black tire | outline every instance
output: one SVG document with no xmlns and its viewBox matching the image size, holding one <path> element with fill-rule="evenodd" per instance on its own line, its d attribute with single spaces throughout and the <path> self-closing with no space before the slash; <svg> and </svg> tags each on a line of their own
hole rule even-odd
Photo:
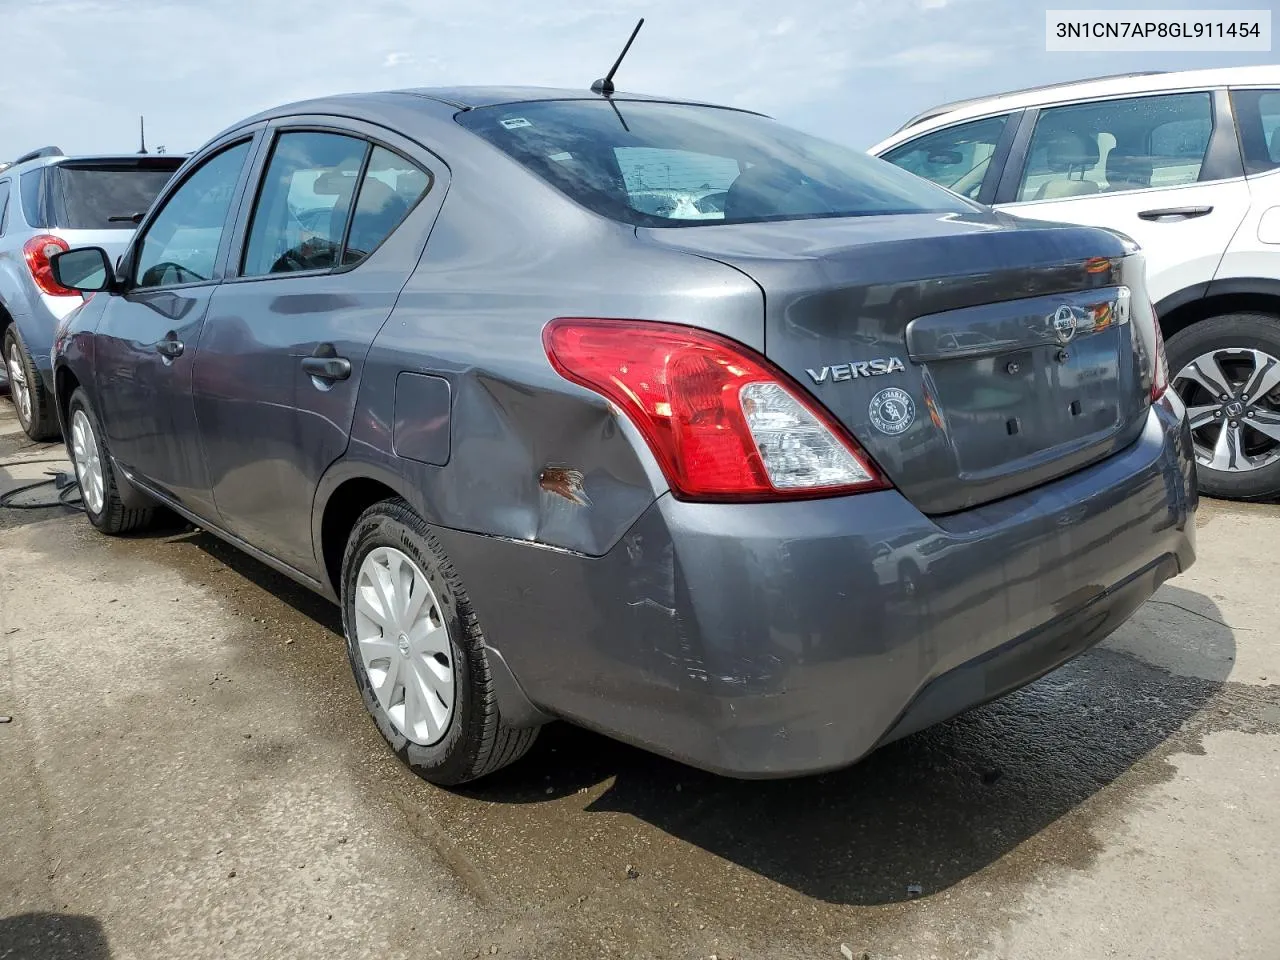
<svg viewBox="0 0 1280 960">
<path fill-rule="evenodd" d="M 92 525 L 102 533 L 110 535 L 121 535 L 145 528 L 153 521 L 156 510 L 150 507 L 132 508 L 125 506 L 120 497 L 117 481 L 102 427 L 83 388 L 77 388 L 72 394 L 68 407 L 66 444 L 68 455 L 76 466 L 78 482 L 80 477 L 74 450 L 74 419 L 78 411 L 83 412 L 89 423 L 97 450 L 102 474 L 103 496 L 101 507 L 95 512 L 81 490 L 81 502 Z"/>
<path fill-rule="evenodd" d="M 1255 313 L 1235 313 L 1213 317 L 1191 325 L 1169 338 L 1166 349 L 1171 380 L 1200 355 L 1210 351 L 1235 348 L 1260 350 L 1280 360 L 1280 316 Z M 1199 490 L 1206 495 L 1223 499 L 1249 501 L 1273 498 L 1280 494 L 1280 461 L 1265 466 L 1240 472 L 1216 470 L 1202 463 L 1197 464 Z M 1279 389 L 1270 396 L 1280 396 Z"/>
<path fill-rule="evenodd" d="M 2 344 L 5 372 L 10 382 L 10 398 L 14 404 L 20 426 L 29 438 L 36 441 L 41 441 L 58 438 L 60 432 L 54 402 L 15 324 L 11 322 L 5 332 Z M 19 386 L 14 383 L 9 368 L 10 357 L 15 350 L 22 368 L 26 386 L 25 390 L 30 402 L 30 415 L 26 414 L 17 394 Z"/>
<path fill-rule="evenodd" d="M 520 759 L 537 739 L 538 728 L 514 728 L 505 723 L 499 713 L 495 689 L 484 645 L 484 636 L 461 580 L 426 524 L 401 498 L 376 503 L 358 518 L 349 536 L 341 567 L 341 607 L 349 660 L 364 703 L 381 734 L 398 756 L 423 779 L 442 786 L 452 786 L 480 778 Z M 442 621 L 448 628 L 455 679 L 454 710 L 442 739 L 431 745 L 416 744 L 399 731 L 379 702 L 358 649 L 355 626 L 355 590 L 360 568 L 369 553 L 380 547 L 391 547 L 407 555 L 426 577 L 435 594 Z"/>
</svg>

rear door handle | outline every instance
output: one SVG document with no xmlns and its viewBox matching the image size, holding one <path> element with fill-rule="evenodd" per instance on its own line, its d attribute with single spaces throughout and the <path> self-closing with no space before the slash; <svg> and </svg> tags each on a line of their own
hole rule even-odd
<svg viewBox="0 0 1280 960">
<path fill-rule="evenodd" d="M 340 357 L 321 357 L 314 356 L 303 358 L 301 362 L 302 369 L 310 376 L 325 381 L 334 381 L 345 380 L 351 375 L 352 369 L 350 360 Z"/>
<path fill-rule="evenodd" d="M 1138 217 L 1144 220 L 1173 222 L 1205 216 L 1213 211 L 1214 206 L 1190 206 L 1186 207 L 1165 208 L 1148 210 L 1137 213 Z"/>
<path fill-rule="evenodd" d="M 181 356 L 184 351 L 185 347 L 183 342 L 177 338 L 176 332 L 170 331 L 166 336 L 155 344 L 155 350 L 164 357 L 168 359 L 173 359 Z"/>
</svg>

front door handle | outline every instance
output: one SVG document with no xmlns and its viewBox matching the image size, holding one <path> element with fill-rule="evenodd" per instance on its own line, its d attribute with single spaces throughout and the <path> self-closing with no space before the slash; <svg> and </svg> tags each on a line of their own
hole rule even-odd
<svg viewBox="0 0 1280 960">
<path fill-rule="evenodd" d="M 313 356 L 304 358 L 301 362 L 303 371 L 313 378 L 330 382 L 344 380 L 351 376 L 352 366 L 348 359 L 340 357 Z"/>
<path fill-rule="evenodd" d="M 183 342 L 177 338 L 176 332 L 170 331 L 166 336 L 155 344 L 155 350 L 165 358 L 171 360 L 181 356 L 184 351 L 185 347 Z"/>
<path fill-rule="evenodd" d="M 1205 216 L 1213 211 L 1214 206 L 1190 206 L 1182 207 L 1155 209 L 1139 212 L 1138 217 L 1144 220 L 1162 222 L 1175 222 Z"/>
</svg>

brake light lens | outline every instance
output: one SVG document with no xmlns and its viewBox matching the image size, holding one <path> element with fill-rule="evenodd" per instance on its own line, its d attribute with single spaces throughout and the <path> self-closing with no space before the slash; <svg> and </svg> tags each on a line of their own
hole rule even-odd
<svg viewBox="0 0 1280 960">
<path fill-rule="evenodd" d="M 885 489 L 889 485 L 852 437 L 783 373 L 748 348 L 729 339 L 691 327 L 650 321 L 562 318 L 548 324 L 543 333 L 544 346 L 552 366 L 567 379 L 603 395 L 620 408 L 643 435 L 678 499 L 713 501 L 760 501 L 794 499 Z"/>
<path fill-rule="evenodd" d="M 1154 332 L 1155 353 L 1152 381 L 1151 398 L 1153 403 L 1161 399 L 1169 387 L 1169 373 L 1166 353 L 1161 326 L 1153 304 L 1150 310 Z"/>
<path fill-rule="evenodd" d="M 24 245 L 24 256 L 29 270 L 36 285 L 43 293 L 53 296 L 80 296 L 77 292 L 59 285 L 54 278 L 50 262 L 52 255 L 69 250 L 67 242 L 59 237 L 51 235 L 38 235 L 28 239 Z"/>
</svg>

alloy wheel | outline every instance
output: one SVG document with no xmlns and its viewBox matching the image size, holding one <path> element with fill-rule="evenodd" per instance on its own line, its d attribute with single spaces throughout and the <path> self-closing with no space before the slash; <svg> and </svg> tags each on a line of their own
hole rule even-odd
<svg viewBox="0 0 1280 960">
<path fill-rule="evenodd" d="M 424 746 L 438 742 L 448 730 L 455 703 L 456 677 L 449 631 L 436 596 L 423 572 L 406 554 L 392 547 L 377 547 L 367 555 L 360 566 L 355 587 L 354 622 L 356 644 L 376 698 L 396 729 L 411 741 Z"/>
<path fill-rule="evenodd" d="M 104 501 L 104 481 L 99 449 L 93 429 L 88 417 L 83 409 L 77 409 L 73 415 L 71 428 L 73 461 L 82 499 L 86 507 L 94 514 L 101 512 Z"/>
<path fill-rule="evenodd" d="M 11 396 L 23 424 L 28 424 L 31 419 L 31 399 L 29 387 L 19 345 L 11 340 L 7 361 L 7 367 Z"/>
<path fill-rule="evenodd" d="M 1201 354 L 1181 369 L 1173 380 L 1173 387 L 1186 405 L 1198 463 L 1212 470 L 1239 473 L 1257 470 L 1280 460 L 1280 360 L 1263 351 L 1249 348 L 1221 348 Z"/>
</svg>

